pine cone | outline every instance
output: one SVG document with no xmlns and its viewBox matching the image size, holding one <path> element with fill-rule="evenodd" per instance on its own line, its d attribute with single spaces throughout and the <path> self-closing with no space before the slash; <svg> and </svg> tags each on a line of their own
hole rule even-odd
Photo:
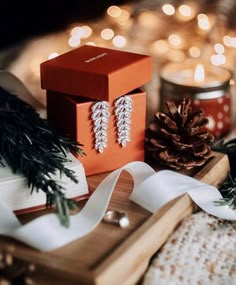
<svg viewBox="0 0 236 285">
<path fill-rule="evenodd" d="M 155 119 L 150 125 L 146 132 L 146 148 L 147 156 L 150 157 L 160 164 L 176 169 L 190 169 L 194 167 L 203 165 L 209 158 L 213 156 L 210 145 L 214 141 L 214 137 L 207 131 L 201 129 L 208 123 L 208 119 L 203 117 L 203 110 L 192 112 L 191 103 L 191 99 L 184 99 L 177 105 L 172 101 L 167 101 L 166 105 L 168 112 L 164 113 L 158 111 L 155 115 Z"/>
</svg>

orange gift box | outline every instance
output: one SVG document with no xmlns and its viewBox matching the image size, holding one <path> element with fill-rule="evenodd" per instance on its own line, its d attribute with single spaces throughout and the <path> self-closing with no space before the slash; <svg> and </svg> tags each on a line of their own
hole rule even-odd
<svg viewBox="0 0 236 285">
<path fill-rule="evenodd" d="M 137 160 L 142 162 L 144 158 L 145 120 L 146 116 L 146 93 L 140 89 L 137 89 L 126 95 L 131 96 L 133 103 L 133 110 L 131 113 L 131 128 L 130 133 L 131 141 L 127 143 L 126 147 L 123 147 L 118 144 L 117 139 L 116 119 L 114 113 L 114 104 L 110 103 L 110 115 L 107 132 L 108 144 L 107 148 L 104 149 L 103 153 L 99 153 L 94 147 L 95 139 L 93 129 L 93 122 L 91 118 L 92 113 L 91 109 L 95 101 L 80 97 L 76 97 L 51 91 L 47 91 L 47 119 L 50 125 L 54 126 L 61 134 L 69 134 L 72 139 L 83 144 L 84 145 L 83 149 L 87 156 L 78 157 L 83 164 L 86 175 L 96 174 L 113 170 L 118 168 L 129 162 Z"/>
<path fill-rule="evenodd" d="M 152 72 L 151 56 L 128 52 L 93 46 L 85 45 L 81 47 L 68 52 L 50 60 L 44 62 L 40 64 L 41 78 L 41 85 L 42 89 L 46 89 L 52 91 L 56 91 L 58 96 L 62 93 L 99 100 L 111 101 L 118 97 L 123 95 L 137 88 L 142 86 L 151 80 Z"/>
</svg>

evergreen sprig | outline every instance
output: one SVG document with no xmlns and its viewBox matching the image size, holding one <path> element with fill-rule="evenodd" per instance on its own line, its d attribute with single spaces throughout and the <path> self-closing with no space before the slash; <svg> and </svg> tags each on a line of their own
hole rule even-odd
<svg viewBox="0 0 236 285">
<path fill-rule="evenodd" d="M 230 172 L 225 182 L 221 185 L 220 190 L 222 194 L 223 198 L 218 201 L 214 202 L 218 205 L 227 205 L 231 208 L 235 210 L 236 210 L 236 138 L 234 138 L 227 141 L 222 140 L 215 144 L 212 148 L 215 151 L 221 152 L 227 154 L 229 160 L 230 166 Z"/>
<path fill-rule="evenodd" d="M 69 210 L 74 209 L 76 205 L 73 200 L 65 198 L 64 188 L 51 178 L 58 171 L 62 174 L 64 174 L 77 184 L 78 182 L 74 171 L 65 167 L 65 162 L 69 161 L 67 154 L 72 152 L 82 156 L 84 153 L 82 149 L 82 144 L 74 142 L 68 137 L 59 135 L 48 123 L 46 119 L 41 118 L 33 107 L 19 98 L 0 87 L 0 162 L 3 167 L 6 163 L 11 167 L 14 173 L 22 173 L 27 179 L 28 185 L 32 191 L 36 191 L 43 190 L 46 194 L 46 207 L 55 206 L 56 212 L 62 224 L 68 227 L 69 223 Z"/>
<path fill-rule="evenodd" d="M 221 205 L 227 205 L 234 210 L 236 210 L 236 180 L 232 178 L 232 177 L 229 172 L 228 179 L 221 185 L 220 190 L 222 194 L 223 198 L 215 202 L 216 204 Z"/>
<path fill-rule="evenodd" d="M 212 150 L 219 152 L 221 152 L 227 154 L 229 160 L 231 172 L 231 176 L 234 178 L 236 178 L 236 138 L 234 138 L 227 141 L 223 140 L 222 140 L 216 143 L 212 148 Z"/>
</svg>

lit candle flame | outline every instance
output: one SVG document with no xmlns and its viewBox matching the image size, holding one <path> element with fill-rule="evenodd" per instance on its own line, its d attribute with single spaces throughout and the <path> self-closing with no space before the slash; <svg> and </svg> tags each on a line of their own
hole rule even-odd
<svg viewBox="0 0 236 285">
<path fill-rule="evenodd" d="M 203 82 L 205 79 L 205 73 L 204 66 L 201 64 L 197 64 L 197 65 L 194 72 L 194 81 L 197 82 Z"/>
</svg>

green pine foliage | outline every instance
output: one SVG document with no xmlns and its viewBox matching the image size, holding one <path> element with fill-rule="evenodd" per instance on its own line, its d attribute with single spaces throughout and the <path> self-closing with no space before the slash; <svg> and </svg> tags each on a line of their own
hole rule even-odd
<svg viewBox="0 0 236 285">
<path fill-rule="evenodd" d="M 234 210 L 236 210 L 236 179 L 235 181 L 229 173 L 229 176 L 227 180 L 223 183 L 220 189 L 221 192 L 223 197 L 221 200 L 217 201 L 216 200 L 216 204 L 221 205 L 227 205 Z"/>
<path fill-rule="evenodd" d="M 222 140 L 215 144 L 212 149 L 215 151 L 221 152 L 227 154 L 229 160 L 230 166 L 230 172 L 226 180 L 222 185 L 220 189 L 221 193 L 222 193 L 223 199 L 216 201 L 216 204 L 221 205 L 227 205 L 231 208 L 235 210 L 236 210 L 236 138 L 231 139 L 226 141 Z"/>
<path fill-rule="evenodd" d="M 82 148 L 82 144 L 73 142 L 69 137 L 65 137 L 58 135 L 54 129 L 48 125 L 47 120 L 41 118 L 34 108 L 19 98 L 0 87 L 0 162 L 3 167 L 6 163 L 11 167 L 14 173 L 21 173 L 27 178 L 28 184 L 32 191 L 38 191 L 43 190 L 46 194 L 46 203 L 47 207 L 55 206 L 56 212 L 62 224 L 68 227 L 69 223 L 69 210 L 77 206 L 72 200 L 66 198 L 63 192 L 63 187 L 56 181 L 50 177 L 58 171 L 64 174 L 77 184 L 78 182 L 73 171 L 65 167 L 64 164 L 68 160 L 67 155 L 70 151 L 80 155 L 84 155 Z"/>
</svg>

